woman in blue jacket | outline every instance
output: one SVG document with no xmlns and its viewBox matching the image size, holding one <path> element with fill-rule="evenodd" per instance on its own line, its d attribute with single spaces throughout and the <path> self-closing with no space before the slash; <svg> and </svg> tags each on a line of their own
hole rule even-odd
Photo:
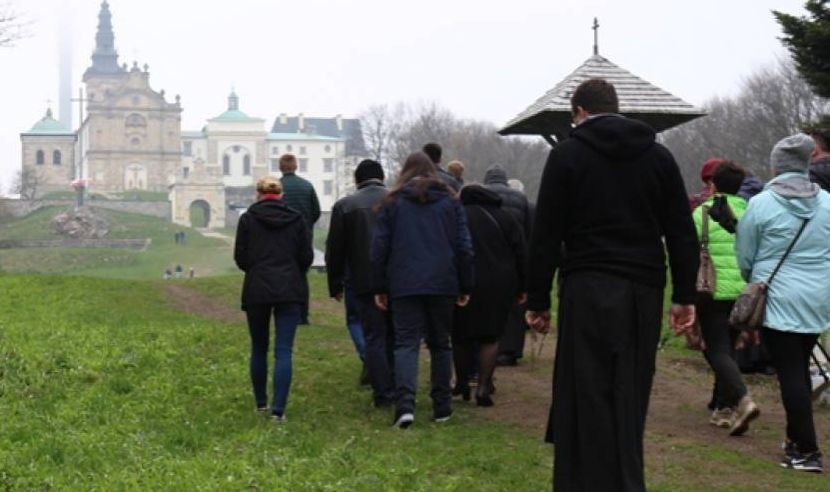
<svg viewBox="0 0 830 492">
<path fill-rule="evenodd" d="M 395 332 L 394 364 L 396 393 L 394 426 L 406 429 L 414 420 L 415 395 L 420 340 L 425 338 L 431 357 L 431 396 L 433 403 L 433 420 L 441 423 L 452 416 L 450 384 L 452 363 L 450 336 L 455 305 L 466 306 L 473 283 L 473 251 L 464 211 L 454 192 L 437 176 L 434 164 L 424 152 L 415 152 L 407 158 L 397 182 L 381 204 L 370 252 L 376 304 L 382 310 L 391 309 Z"/>
<path fill-rule="evenodd" d="M 809 136 L 801 134 L 785 138 L 776 144 L 771 153 L 771 165 L 776 177 L 768 183 L 764 191 L 752 199 L 738 224 L 736 242 L 737 259 L 743 278 L 750 282 L 766 282 L 803 225 L 803 231 L 770 285 L 762 335 L 776 369 L 787 419 L 785 453 L 781 465 L 787 468 L 821 473 L 822 463 L 813 420 L 809 367 L 810 357 L 819 335 L 830 327 L 830 248 L 830 195 L 809 181 L 807 173 L 814 142 Z"/>
</svg>

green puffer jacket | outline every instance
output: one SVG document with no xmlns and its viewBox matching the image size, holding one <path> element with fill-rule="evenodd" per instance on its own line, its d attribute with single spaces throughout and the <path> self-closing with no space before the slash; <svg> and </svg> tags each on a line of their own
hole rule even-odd
<svg viewBox="0 0 830 492">
<path fill-rule="evenodd" d="M 735 235 L 726 231 L 715 221 L 710 216 L 708 220 L 709 236 L 709 252 L 715 267 L 716 276 L 714 300 L 735 300 L 744 288 L 745 284 L 740 273 L 734 248 L 735 240 Z M 737 220 L 744 214 L 747 206 L 747 201 L 736 195 L 725 194 L 728 203 Z M 703 207 L 711 207 L 714 203 L 714 197 L 710 197 L 707 201 L 693 211 L 693 217 L 698 237 L 702 241 L 703 218 L 702 213 Z"/>
</svg>

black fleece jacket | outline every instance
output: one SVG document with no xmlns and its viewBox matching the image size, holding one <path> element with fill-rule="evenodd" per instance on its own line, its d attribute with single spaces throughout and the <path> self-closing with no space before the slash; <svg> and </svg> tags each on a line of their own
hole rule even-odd
<svg viewBox="0 0 830 492">
<path fill-rule="evenodd" d="M 655 141 L 655 132 L 642 122 L 611 114 L 591 117 L 573 130 L 570 137 L 551 151 L 543 173 L 529 253 L 528 309 L 539 311 L 549 309 L 552 281 L 557 268 L 564 277 L 575 271 L 599 271 L 616 275 L 647 285 L 664 288 L 666 280 L 665 253 L 668 249 L 673 286 L 672 301 L 688 305 L 695 301 L 695 281 L 699 260 L 698 243 L 681 175 L 674 159 L 667 149 Z"/>
</svg>

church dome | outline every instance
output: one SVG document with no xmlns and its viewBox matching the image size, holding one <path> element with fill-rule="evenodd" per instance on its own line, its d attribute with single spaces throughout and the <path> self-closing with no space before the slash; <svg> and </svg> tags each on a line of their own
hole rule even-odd
<svg viewBox="0 0 830 492">
<path fill-rule="evenodd" d="M 44 117 L 35 124 L 27 133 L 32 134 L 72 134 L 73 132 L 65 127 L 62 123 L 54 118 L 51 108 L 48 108 Z"/>
</svg>

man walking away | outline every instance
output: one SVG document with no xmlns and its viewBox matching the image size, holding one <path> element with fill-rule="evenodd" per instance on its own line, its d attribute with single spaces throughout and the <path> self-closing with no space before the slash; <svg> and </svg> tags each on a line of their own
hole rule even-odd
<svg viewBox="0 0 830 492">
<path fill-rule="evenodd" d="M 830 191 L 830 129 L 826 128 L 819 128 L 811 131 L 810 136 L 814 139 L 815 147 L 811 154 L 811 164 L 809 174 L 810 180 L 819 185 L 824 191 Z"/>
<path fill-rule="evenodd" d="M 296 175 L 297 165 L 296 157 L 292 154 L 285 154 L 280 157 L 279 167 L 282 174 L 281 181 L 284 195 L 283 202 L 289 207 L 300 213 L 307 226 L 310 244 L 313 244 L 313 228 L 321 213 L 318 198 L 313 186 L 310 182 Z M 309 302 L 307 297 L 301 308 L 301 325 L 308 325 Z M 308 288 L 305 293 L 308 297 Z"/>
<path fill-rule="evenodd" d="M 506 172 L 500 165 L 495 164 L 486 171 L 484 181 L 485 187 L 497 193 L 502 200 L 502 208 L 510 214 L 521 227 L 525 240 L 529 239 L 532 224 L 529 203 L 523 192 L 514 189 L 509 186 Z M 525 304 L 512 306 L 504 333 L 499 344 L 498 364 L 504 366 L 515 366 L 523 356 L 526 326 L 524 319 Z"/>
<path fill-rule="evenodd" d="M 440 165 L 442 157 L 442 148 L 439 144 L 430 142 L 424 145 L 422 150 L 430 159 L 434 165 L 439 178 L 457 193 L 461 190 L 462 183 L 457 180 L 456 177 L 445 170 Z"/>
<path fill-rule="evenodd" d="M 550 329 L 550 292 L 556 270 L 561 277 L 553 400 L 546 439 L 555 444 L 553 488 L 557 491 L 644 491 L 643 435 L 661 326 L 667 248 L 673 288 L 669 320 L 677 332 L 689 330 L 695 318 L 695 282 L 699 259 L 698 244 L 681 175 L 670 152 L 655 141 L 655 132 L 646 124 L 621 116 L 614 86 L 602 79 L 592 79 L 579 84 L 571 99 L 575 127 L 570 137 L 551 151 L 543 173 L 529 252 L 529 295 L 527 320 L 532 329 L 545 333 Z"/>
<path fill-rule="evenodd" d="M 387 406 L 394 403 L 394 381 L 391 370 L 392 364 L 392 341 L 393 329 L 390 316 L 376 307 L 374 302 L 369 251 L 376 224 L 376 207 L 387 193 L 382 166 L 376 161 L 365 159 L 357 166 L 354 175 L 357 188 L 356 192 L 339 200 L 334 204 L 326 247 L 326 267 L 330 296 L 343 301 L 345 289 L 354 302 L 365 341 L 364 361 L 372 388 L 375 406 Z"/>
</svg>

